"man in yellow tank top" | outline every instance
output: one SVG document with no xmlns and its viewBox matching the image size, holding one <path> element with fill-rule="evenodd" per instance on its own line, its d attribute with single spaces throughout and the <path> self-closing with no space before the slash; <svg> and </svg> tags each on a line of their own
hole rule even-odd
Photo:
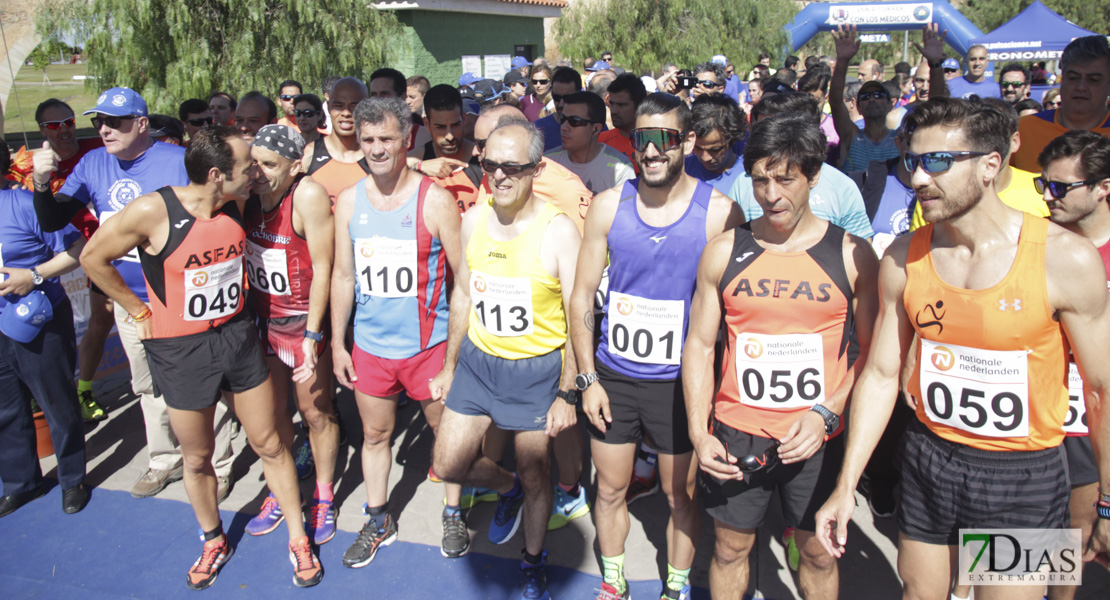
<svg viewBox="0 0 1110 600">
<path fill-rule="evenodd" d="M 546 588 L 544 540 L 553 499 L 550 485 L 549 440 L 576 422 L 573 382 L 576 369 L 566 321 L 580 240 L 575 223 L 552 205 L 537 199 L 532 192 L 532 180 L 542 172 L 543 135 L 524 119 L 504 119 L 488 137 L 481 163 L 490 180 L 493 198 L 465 214 L 462 226 L 462 244 L 467 260 L 454 276 L 468 283 L 465 294 L 456 293 L 451 299 L 448 347 L 460 348 L 456 356 L 447 355 L 443 371 L 430 383 L 433 399 L 447 401 L 434 451 L 434 471 L 445 481 L 495 489 L 500 496 L 489 534 L 490 541 L 499 545 L 511 539 L 523 521 L 525 549 L 521 566 L 522 598 L 541 600 L 549 598 Z M 514 433 L 518 473 L 510 473 L 480 453 L 482 439 L 491 424 Z"/>
<path fill-rule="evenodd" d="M 896 403 L 900 372 L 915 333 L 922 341 L 909 387 L 918 415 L 906 432 L 902 472 L 903 499 L 899 510 L 899 570 L 906 598 L 946 598 L 952 582 L 974 584 L 976 599 L 1041 598 L 1045 588 L 1041 585 L 978 585 L 964 569 L 953 573 L 950 564 L 962 544 L 961 529 L 1061 529 L 1067 526 L 1068 486 L 1061 444 L 1067 404 L 1065 349 L 1070 345 L 1086 387 L 1088 418 L 1103 490 L 1110 490 L 1110 423 L 1101 400 L 1110 394 L 1110 371 L 1101 360 L 1110 332 L 1110 310 L 1102 261 L 1089 240 L 1002 204 L 993 186 L 1010 146 L 1003 115 L 991 106 L 939 97 L 919 106 L 904 121 L 910 149 L 903 155 L 918 202 L 930 224 L 895 241 L 881 260 L 878 315 L 871 352 L 856 388 L 844 464 L 835 492 L 817 514 L 817 534 L 830 555 L 842 556 L 855 504 L 854 489 Z M 1110 561 L 1110 519 L 1099 519 L 1086 555 Z"/>
</svg>

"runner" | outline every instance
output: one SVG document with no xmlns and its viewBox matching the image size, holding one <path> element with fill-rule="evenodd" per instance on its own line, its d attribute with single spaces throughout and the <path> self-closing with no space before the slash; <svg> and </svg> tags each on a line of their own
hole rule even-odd
<svg viewBox="0 0 1110 600">
<path fill-rule="evenodd" d="M 854 326 L 862 358 L 867 355 L 875 309 L 875 288 L 878 263 L 867 242 L 814 215 L 809 209 L 809 192 L 816 184 L 827 149 L 823 136 L 807 115 L 785 114 L 760 121 L 753 129 L 745 149 L 744 167 L 752 176 L 756 198 L 764 215 L 711 241 L 702 256 L 690 319 L 690 334 L 683 356 L 691 436 L 700 464 L 702 501 L 715 521 L 716 545 L 710 572 L 710 588 L 714 595 L 748 587 L 750 552 L 773 494 L 777 490 L 787 525 L 795 528 L 795 541 L 800 552 L 799 587 L 804 598 L 837 598 L 838 580 L 837 562 L 823 552 L 813 530 L 817 502 L 832 490 L 843 451 L 840 420 L 861 361 L 849 366 L 848 339 Z M 728 329 L 718 391 L 714 394 L 715 341 L 722 316 Z"/>
<path fill-rule="evenodd" d="M 1049 219 L 1068 230 L 1088 238 L 1096 247 L 1110 278 L 1110 208 L 1106 205 L 1110 193 L 1110 140 L 1094 132 L 1078 130 L 1066 133 L 1049 143 L 1042 151 L 1038 160 L 1043 170 L 1041 176 L 1034 180 L 1051 212 Z M 1099 473 L 1089 434 L 1082 382 L 1074 361 L 1069 361 L 1069 408 L 1064 423 L 1065 438 L 1063 444 L 1067 460 L 1071 490 L 1069 506 L 1071 527 L 1081 529 L 1081 547 L 1086 548 L 1094 526 L 1099 519 L 1096 507 L 1099 501 Z M 1050 586 L 1047 596 L 1050 600 L 1070 600 L 1076 596 L 1079 586 Z"/>
<path fill-rule="evenodd" d="M 255 171 L 249 146 L 235 129 L 215 125 L 200 131 L 186 152 L 185 164 L 191 182 L 186 186 L 166 186 L 136 199 L 99 229 L 82 253 L 82 264 L 94 282 L 130 316 L 124 326 L 133 330 L 146 348 L 156 389 L 164 394 L 173 431 L 180 443 L 185 464 L 185 486 L 205 541 L 202 555 L 188 571 L 187 588 L 204 589 L 214 583 L 221 568 L 234 551 L 224 534 L 217 504 L 215 472 L 211 466 L 215 409 L 222 397 L 236 412 L 253 450 L 262 459 L 266 480 L 286 514 L 299 515 L 299 494 L 292 457 L 278 432 L 278 401 L 257 339 L 258 333 L 243 310 L 245 233 L 238 206 L 247 199 Z M 300 519 L 287 519 L 290 561 L 294 564 L 294 583 L 301 588 L 316 585 L 324 574 Z M 150 304 L 138 297 L 111 262 L 133 251 L 139 251 Z"/>
<path fill-rule="evenodd" d="M 649 94 L 638 107 L 632 141 L 642 177 L 598 194 L 587 219 L 572 302 L 571 330 L 580 371 L 575 385 L 583 397 L 583 410 L 591 425 L 591 451 L 598 476 L 598 496 L 595 510 L 604 581 L 598 598 L 629 598 L 623 570 L 629 523 L 626 498 L 638 444 L 646 434 L 659 454 L 660 479 L 672 512 L 667 528 L 667 575 L 663 598 L 688 598 L 690 587 L 687 583 L 699 530 L 698 508 L 694 500 L 695 465 L 685 423 L 679 363 L 698 260 L 707 241 L 744 220 L 738 205 L 709 185 L 685 174 L 684 159 L 694 146 L 692 115 L 686 104 L 670 94 Z M 609 276 L 596 369 L 594 349 L 594 299 L 608 264 Z M 568 101 L 564 115 L 574 106 Z M 666 275 L 657 272 L 665 264 Z"/>
<path fill-rule="evenodd" d="M 255 316 L 267 365 L 274 378 L 275 397 L 280 406 L 289 395 L 289 381 L 293 382 L 296 401 L 311 442 L 306 450 L 312 453 L 316 471 L 315 493 L 308 508 L 309 522 L 308 531 L 317 545 L 328 542 L 335 533 L 336 509 L 334 505 L 333 478 L 339 442 L 339 430 L 333 403 L 334 389 L 326 324 L 334 241 L 332 207 L 323 187 L 300 173 L 304 144 L 302 136 L 284 125 L 267 125 L 260 130 L 252 145 L 251 154 L 257 166 L 251 196 L 246 205 L 244 217 L 247 233 L 245 255 L 250 291 L 247 301 Z M 247 524 L 247 533 L 258 536 L 274 530 L 285 516 L 272 493 L 264 502 L 260 514 Z M 306 446 L 294 447 L 292 423 L 279 417 L 284 444 L 298 452 Z"/>
<path fill-rule="evenodd" d="M 361 102 L 353 113 L 359 140 L 372 174 L 340 194 L 336 206 L 335 267 L 332 279 L 332 330 L 339 333 L 332 342 L 336 376 L 341 384 L 354 390 L 364 433 L 361 456 L 367 499 L 364 511 L 369 518 L 343 557 L 343 565 L 357 569 L 371 563 L 380 547 L 391 544 L 397 537 L 396 519 L 387 513 L 388 479 L 392 461 L 391 442 L 400 391 L 419 403 L 433 432 L 438 432 L 444 404 L 434 401 L 429 384 L 443 367 L 445 354 L 457 355 L 458 345 L 448 343 L 448 287 L 451 283 L 450 272 L 459 273 L 459 213 L 452 195 L 407 168 L 405 152 L 412 124 L 409 106 L 400 98 L 374 98 Z M 447 484 L 441 553 L 452 558 L 467 554 L 470 543 L 460 506 L 461 487 Z M 344 339 L 354 304 L 353 357 Z M 455 289 L 456 297 L 464 295 L 461 282 Z"/>
<path fill-rule="evenodd" d="M 921 104 L 905 118 L 909 149 L 904 158 L 928 225 L 893 242 L 882 261 L 875 343 L 857 386 L 844 465 L 834 493 L 817 514 L 818 537 L 831 556 L 842 556 L 855 503 L 854 491 L 864 466 L 883 431 L 899 389 L 900 371 L 915 333 L 920 341 L 908 386 L 918 415 L 906 432 L 902 471 L 902 500 L 899 512 L 899 571 L 907 597 L 945 597 L 952 581 L 950 566 L 960 528 L 1063 528 L 1069 518 L 1067 473 L 1060 447 L 1067 408 L 1065 334 L 1085 383 L 1088 415 L 1094 445 L 1105 438 L 1110 420 L 1103 420 L 1096 399 L 1110 392 L 1110 375 L 1101 365 L 1103 343 L 1110 334 L 1104 266 L 1090 242 L 1034 216 L 1003 206 L 992 185 L 1011 146 L 1003 114 L 989 105 L 939 97 Z M 952 367 L 950 345 L 976 361 L 988 361 L 1023 375 L 1019 384 L 1005 385 L 985 376 L 952 377 L 942 367 Z M 1035 586 L 984 586 L 975 589 L 976 598 L 1042 598 L 1043 588 Z M 1110 548 L 1110 519 L 1098 521 L 1088 548 L 1087 559 Z M 1102 482 L 1110 490 L 1110 461 L 1096 456 Z M 961 407 L 946 399 L 964 397 Z"/>
<path fill-rule="evenodd" d="M 102 93 L 95 108 L 84 114 L 94 114 L 93 123 L 106 147 L 89 152 L 82 158 L 57 193 L 48 184 L 50 173 L 58 171 L 59 156 L 49 146 L 36 151 L 34 156 L 35 204 L 36 214 L 44 231 L 56 231 L 64 227 L 81 209 L 90 205 L 102 225 L 135 198 L 165 185 L 187 185 L 189 180 L 183 160 L 185 149 L 150 139 L 146 103 L 140 95 L 128 88 L 116 87 Z M 182 478 L 182 457 L 176 438 L 171 430 L 165 402 L 161 395 L 154 393 L 145 348 L 126 319 L 130 315 L 118 305 L 114 310 L 115 323 L 130 366 L 132 391 L 139 397 L 144 420 L 149 458 L 148 467 L 130 490 L 136 499 L 156 495 L 169 484 Z M 226 498 L 231 488 L 230 476 L 233 459 L 230 420 L 226 407 L 219 403 L 216 410 L 216 443 L 213 455 L 220 499 Z M 131 252 L 115 264 L 131 291 L 142 300 L 147 301 L 147 290 L 137 253 Z"/>
<path fill-rule="evenodd" d="M 456 88 L 446 84 L 433 87 L 424 95 L 423 104 L 426 115 L 423 122 L 433 138 L 421 147 L 413 149 L 420 158 L 413 166 L 413 170 L 433 178 L 434 182 L 449 191 L 456 200 L 460 213 L 464 212 L 475 204 L 478 194 L 478 186 L 482 178 L 482 172 L 474 153 L 474 143 L 463 138 L 463 98 Z"/>
<path fill-rule="evenodd" d="M 525 550 L 521 566 L 522 600 L 547 600 L 544 540 L 552 505 L 548 453 L 549 439 L 576 422 L 573 380 L 575 365 L 566 320 L 580 238 L 574 223 L 551 204 L 539 201 L 532 192 L 532 179 L 542 173 L 542 134 L 525 120 L 510 120 L 499 125 L 487 138 L 482 163 L 492 183 L 493 199 L 471 211 L 463 218 L 462 243 L 467 258 L 454 273 L 460 285 L 452 299 L 449 343 L 461 344 L 457 364 L 449 359 L 432 385 L 433 398 L 447 400 L 434 455 L 434 469 L 444 480 L 494 489 L 500 496 L 488 537 L 493 544 L 507 543 L 524 522 Z M 515 432 L 517 474 L 510 473 L 479 453 L 482 439 L 490 425 Z"/>
<path fill-rule="evenodd" d="M 354 111 L 359 102 L 369 97 L 365 83 L 349 76 L 336 82 L 330 93 L 327 106 L 333 129 L 327 136 L 317 139 L 305 152 L 304 171 L 324 187 L 334 206 L 337 197 L 340 192 L 352 186 L 370 171 L 359 145 L 354 120 Z"/>
</svg>

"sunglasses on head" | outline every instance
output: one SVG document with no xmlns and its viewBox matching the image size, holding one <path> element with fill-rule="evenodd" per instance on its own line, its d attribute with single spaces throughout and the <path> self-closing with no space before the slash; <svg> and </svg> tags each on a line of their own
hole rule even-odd
<svg viewBox="0 0 1110 600">
<path fill-rule="evenodd" d="M 320 114 L 321 111 L 318 111 L 314 109 L 298 109 L 294 110 L 294 116 L 301 118 L 310 118 Z"/>
<path fill-rule="evenodd" d="M 718 87 L 720 85 L 718 82 L 710 80 L 698 80 L 697 84 L 699 84 L 703 87 L 711 89 Z"/>
<path fill-rule="evenodd" d="M 1057 200 L 1063 199 L 1072 189 L 1080 187 L 1087 186 L 1097 183 L 1098 180 L 1089 180 L 1076 182 L 1072 183 L 1047 180 L 1043 175 L 1033 178 L 1034 186 L 1038 194 L 1044 194 L 1046 188 L 1052 197 Z"/>
<path fill-rule="evenodd" d="M 984 156 L 987 152 L 963 151 L 947 152 L 939 151 L 919 154 L 907 152 L 903 156 L 903 163 L 908 172 L 914 173 L 919 165 L 927 173 L 933 174 L 945 172 L 951 168 L 953 164 L 958 158 Z"/>
<path fill-rule="evenodd" d="M 524 164 L 500 163 L 484 159 L 480 161 L 481 168 L 487 173 L 494 175 L 499 168 L 505 176 L 514 176 L 525 170 L 531 169 L 536 166 L 535 162 Z"/>
<path fill-rule="evenodd" d="M 552 81 L 549 79 L 531 79 L 531 83 L 534 85 L 546 85 L 550 83 Z"/>
<path fill-rule="evenodd" d="M 95 129 L 99 130 L 102 126 L 106 126 L 111 129 L 119 129 L 124 120 L 130 121 L 137 117 L 130 115 L 128 116 L 116 116 L 92 117 L 91 121 Z"/>
<path fill-rule="evenodd" d="M 773 441 L 774 445 L 759 456 L 751 454 L 742 457 L 738 457 L 736 465 L 744 474 L 750 474 L 773 468 L 778 462 L 779 458 L 778 453 L 778 448 L 782 443 L 764 429 L 761 429 L 765 435 Z M 729 446 L 727 442 L 724 442 L 726 453 L 729 453 Z"/>
<path fill-rule="evenodd" d="M 1024 86 L 1025 84 L 1024 82 L 1001 81 L 999 86 L 1003 89 L 1010 88 L 1016 89 Z"/>
<path fill-rule="evenodd" d="M 194 127 L 202 127 L 207 125 L 211 125 L 214 121 L 212 117 L 205 117 L 199 118 L 186 119 L 186 123 Z"/>
<path fill-rule="evenodd" d="M 73 128 L 76 122 L 75 117 L 70 117 L 64 120 L 56 121 L 39 122 L 39 126 L 44 127 L 49 130 L 57 130 L 61 128 Z"/>
<path fill-rule="evenodd" d="M 632 146 L 638 152 L 646 152 L 649 144 L 653 144 L 661 154 L 681 146 L 684 140 L 683 133 L 673 129 L 665 128 L 641 128 L 633 130 L 631 137 Z"/>
<path fill-rule="evenodd" d="M 563 115 L 556 113 L 556 118 L 560 125 L 566 123 L 575 128 L 588 126 L 596 123 L 595 122 L 581 117 Z"/>
<path fill-rule="evenodd" d="M 289 101 L 293 100 L 296 96 L 297 95 L 288 95 L 284 94 L 279 96 L 280 100 L 285 101 Z"/>
<path fill-rule="evenodd" d="M 865 101 L 873 99 L 889 99 L 889 95 L 884 91 L 871 91 L 873 92 L 859 93 L 857 97 L 859 101 Z"/>
</svg>

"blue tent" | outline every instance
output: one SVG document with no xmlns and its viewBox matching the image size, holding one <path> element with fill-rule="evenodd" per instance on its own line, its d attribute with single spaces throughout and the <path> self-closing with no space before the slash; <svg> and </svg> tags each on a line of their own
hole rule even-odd
<svg viewBox="0 0 1110 600">
<path fill-rule="evenodd" d="M 1012 61 L 1021 62 L 1058 60 L 1067 44 L 1075 38 L 1097 34 L 1076 25 L 1048 8 L 1038 0 L 1009 21 L 987 34 L 971 40 L 972 44 L 980 44 L 988 48 L 988 59 L 992 61 Z"/>
</svg>

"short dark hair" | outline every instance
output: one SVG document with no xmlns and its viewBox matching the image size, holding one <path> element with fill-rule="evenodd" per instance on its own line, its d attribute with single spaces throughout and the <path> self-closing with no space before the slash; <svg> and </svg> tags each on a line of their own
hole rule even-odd
<svg viewBox="0 0 1110 600">
<path fill-rule="evenodd" d="M 280 83 L 278 87 L 279 94 L 281 90 L 286 87 L 296 87 L 298 90 L 298 94 L 303 93 L 303 86 L 299 81 L 288 79 Z"/>
<path fill-rule="evenodd" d="M 638 106 L 643 101 L 647 94 L 645 86 L 642 79 L 630 73 L 626 73 L 617 76 L 609 85 L 608 90 L 609 94 L 620 92 L 626 92 L 630 97 L 634 105 Z"/>
<path fill-rule="evenodd" d="M 576 90 L 582 90 L 582 79 L 580 73 L 570 67 L 557 67 L 552 75 L 552 84 L 557 83 L 569 83 L 574 85 Z"/>
<path fill-rule="evenodd" d="M 779 81 L 790 87 L 794 87 L 798 79 L 796 71 L 788 68 L 783 68 L 775 72 L 771 77 L 771 78 Z"/>
<path fill-rule="evenodd" d="M 604 124 L 606 119 L 606 107 L 604 101 L 601 97 L 594 93 L 586 91 L 587 92 L 577 92 L 564 96 L 565 105 L 577 105 L 582 104 L 586 105 L 588 118 L 595 123 Z"/>
<path fill-rule="evenodd" d="M 847 101 L 853 101 L 857 100 L 859 91 L 863 84 L 863 82 L 857 80 L 857 81 L 847 83 L 845 86 L 844 95 L 844 99 Z"/>
<path fill-rule="evenodd" d="M 693 100 L 692 107 L 693 130 L 698 137 L 704 137 L 717 130 L 727 142 L 731 144 L 743 138 L 747 128 L 747 118 L 743 111 L 731 97 L 721 94 L 704 94 Z"/>
<path fill-rule="evenodd" d="M 343 78 L 337 75 L 336 75 L 329 75 L 322 80 L 321 87 L 321 94 L 330 96 L 332 90 L 336 82 Z"/>
<path fill-rule="evenodd" d="M 823 64 L 821 58 L 815 55 L 810 55 L 805 59 L 804 64 L 807 73 L 813 68 L 817 65 Z"/>
<path fill-rule="evenodd" d="M 1005 74 L 1012 72 L 1021 72 L 1023 75 L 1025 84 L 1029 85 L 1031 81 L 1030 73 L 1028 68 L 1021 64 L 1016 62 L 1011 62 L 1003 66 L 999 75 L 999 82 Z"/>
<path fill-rule="evenodd" d="M 723 84 L 726 80 L 723 66 L 713 62 L 704 62 L 697 65 L 693 72 L 694 75 L 704 72 L 711 72 L 715 74 L 718 82 Z"/>
<path fill-rule="evenodd" d="M 883 81 L 882 84 L 888 96 L 888 99 L 895 100 L 899 99 L 901 96 L 901 83 L 893 78 L 892 80 Z"/>
<path fill-rule="evenodd" d="M 771 55 L 765 52 L 761 52 L 758 56 L 758 60 L 762 61 L 762 60 L 771 58 Z"/>
<path fill-rule="evenodd" d="M 756 122 L 762 118 L 774 116 L 788 112 L 798 112 L 803 113 L 810 117 L 812 126 L 819 127 L 822 116 L 822 112 L 817 100 L 808 94 L 798 93 L 781 93 L 779 94 L 766 95 L 752 108 L 751 117 L 752 122 Z"/>
<path fill-rule="evenodd" d="M 190 182 L 203 185 L 208 182 L 208 173 L 213 166 L 225 174 L 230 174 L 234 164 L 233 152 L 228 141 L 234 138 L 240 138 L 241 133 L 232 127 L 221 125 L 210 125 L 201 129 L 191 139 L 184 158 L 185 168 Z"/>
<path fill-rule="evenodd" d="M 800 60 L 797 56 L 791 55 L 784 60 L 784 67 L 791 69 L 796 69 L 797 65 L 799 64 Z"/>
<path fill-rule="evenodd" d="M 1014 105 L 1014 109 L 1020 114 L 1022 111 L 1029 110 L 1033 110 L 1037 112 L 1042 112 L 1045 108 L 1038 102 L 1030 98 L 1027 98 L 1018 102 Z"/>
<path fill-rule="evenodd" d="M 1004 158 L 1009 153 L 1011 133 L 1008 119 L 1005 114 L 992 105 L 986 103 L 946 97 L 937 97 L 925 102 L 915 104 L 915 109 L 905 114 L 902 126 L 907 144 L 912 143 L 912 137 L 916 131 L 923 128 L 939 126 L 958 128 L 962 133 L 969 150 L 989 153 L 996 152 Z"/>
<path fill-rule="evenodd" d="M 1110 59 L 1110 46 L 1105 35 L 1091 35 L 1077 38 L 1071 41 L 1065 48 L 1059 60 L 1059 67 L 1061 72 L 1066 71 L 1069 65 L 1073 63 L 1084 64 L 1102 58 Z"/>
<path fill-rule="evenodd" d="M 185 138 L 185 131 L 183 122 L 169 115 L 159 114 L 151 114 L 149 117 L 149 130 L 153 137 L 165 137 L 175 139 L 180 143 L 184 142 Z"/>
<path fill-rule="evenodd" d="M 192 114 L 199 114 L 209 110 L 209 105 L 203 100 L 193 98 L 195 99 L 189 99 L 181 103 L 179 107 L 179 119 L 184 121 Z"/>
<path fill-rule="evenodd" d="M 431 87 L 429 80 L 425 77 L 421 75 L 417 75 L 408 78 L 406 82 L 408 87 L 415 87 L 422 94 L 427 94 Z"/>
<path fill-rule="evenodd" d="M 46 110 L 56 107 L 64 107 L 69 110 L 70 113 L 76 115 L 72 108 L 65 102 L 56 98 L 49 98 L 38 105 L 35 112 L 35 118 L 36 124 L 42 122 L 43 114 Z M 207 105 L 205 105 L 205 109 L 207 109 Z"/>
<path fill-rule="evenodd" d="M 392 80 L 393 88 L 399 98 L 405 98 L 407 91 L 407 81 L 404 75 L 398 70 L 391 68 L 380 68 L 372 73 L 368 81 L 368 84 L 376 79 L 383 78 L 388 78 Z"/>
<path fill-rule="evenodd" d="M 902 61 L 894 64 L 894 69 L 895 73 L 901 73 L 906 75 L 910 75 L 912 70 L 911 66 L 908 62 Z"/>
<path fill-rule="evenodd" d="M 984 103 L 999 111 L 1005 118 L 1007 125 L 1006 131 L 1008 136 L 1012 137 L 1017 132 L 1019 123 L 1019 116 L 1016 109 L 1012 105 L 1001 98 L 972 96 L 972 102 L 976 99 L 980 102 Z"/>
<path fill-rule="evenodd" d="M 826 137 L 818 127 L 814 127 L 810 115 L 794 112 L 780 114 L 758 121 L 753 127 L 745 146 L 744 155 L 744 168 L 750 174 L 755 164 L 761 160 L 769 159 L 769 167 L 785 161 L 788 167 L 797 167 L 808 180 L 812 181 L 820 171 L 821 166 L 827 157 Z"/>
<path fill-rule="evenodd" d="M 820 91 L 825 94 L 828 93 L 831 77 L 831 72 L 825 64 L 819 63 L 813 68 L 808 69 L 806 74 L 797 83 L 797 89 L 802 92 L 807 92 Z"/>
<path fill-rule="evenodd" d="M 684 101 L 677 96 L 663 92 L 656 92 L 646 96 L 643 102 L 637 107 L 636 116 L 664 115 L 676 111 L 680 132 L 687 132 L 692 130 L 692 114 L 690 109 Z"/>
<path fill-rule="evenodd" d="M 267 107 L 268 117 L 268 122 L 275 122 L 277 118 L 277 106 L 269 97 L 257 91 L 252 91 L 245 94 L 239 99 L 239 104 L 248 101 L 255 101 L 262 102 Z"/>
<path fill-rule="evenodd" d="M 771 74 L 768 66 L 758 63 L 752 67 L 752 72 L 756 73 L 757 77 L 764 78 L 768 78 Z"/>
<path fill-rule="evenodd" d="M 230 108 L 234 111 L 237 106 L 238 102 L 235 96 L 234 96 L 229 93 L 221 91 L 215 91 L 210 94 L 208 98 L 208 102 L 211 103 L 211 100 L 216 97 L 222 97 L 228 100 Z"/>
<path fill-rule="evenodd" d="M 1088 130 L 1072 130 L 1056 138 L 1044 147 L 1038 157 L 1038 163 L 1043 170 L 1051 163 L 1061 159 L 1077 157 L 1080 169 L 1084 180 L 1102 180 L 1110 178 L 1110 139 Z"/>
<path fill-rule="evenodd" d="M 436 110 L 437 111 L 443 111 L 458 110 L 462 115 L 462 97 L 460 92 L 453 86 L 446 84 L 441 84 L 430 88 L 426 94 L 424 100 L 424 106 L 426 111 Z"/>
<path fill-rule="evenodd" d="M 323 100 L 318 96 L 311 93 L 304 93 L 296 96 L 293 100 L 294 106 L 299 103 L 303 102 L 307 102 L 312 105 L 313 109 L 319 111 L 323 111 Z"/>
</svg>

